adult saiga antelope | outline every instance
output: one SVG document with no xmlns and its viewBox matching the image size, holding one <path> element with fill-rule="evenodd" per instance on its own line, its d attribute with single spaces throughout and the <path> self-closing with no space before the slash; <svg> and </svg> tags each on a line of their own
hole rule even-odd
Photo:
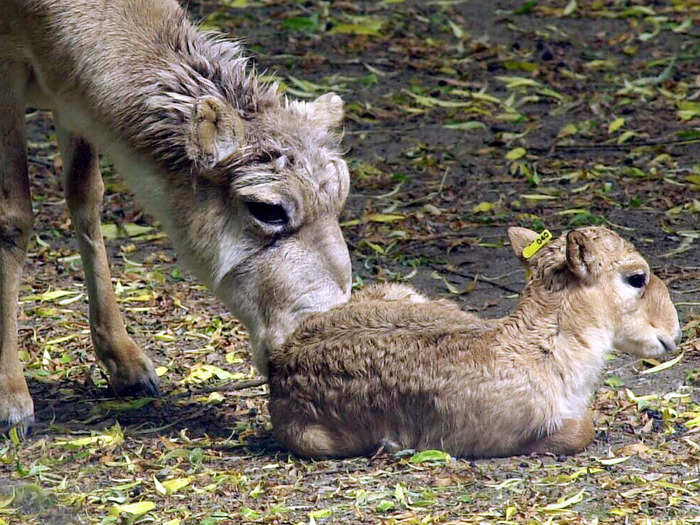
<svg viewBox="0 0 700 525">
<path fill-rule="evenodd" d="M 270 352 L 270 411 L 275 435 L 296 454 L 314 457 L 372 454 L 383 445 L 392 448 L 439 448 L 458 456 L 485 457 L 541 452 L 569 454 L 582 450 L 594 437 L 593 421 L 588 406 L 608 350 L 613 349 L 641 356 L 656 356 L 675 347 L 681 337 L 678 318 L 667 289 L 632 245 L 608 229 L 592 227 L 574 230 L 545 246 L 529 258 L 522 256 L 538 234 L 523 228 L 510 228 L 509 235 L 514 252 L 525 262 L 532 275 L 515 312 L 501 320 L 483 320 L 444 300 L 430 301 L 405 285 L 376 285 L 354 295 L 349 302 L 306 319 L 281 349 Z"/>
<path fill-rule="evenodd" d="M 344 118 L 341 98 L 330 93 L 310 102 L 290 102 L 280 95 L 275 85 L 263 83 L 248 69 L 240 45 L 196 30 L 174 0 L 1 0 L 0 13 L 0 426 L 31 423 L 34 408 L 17 354 L 17 299 L 23 261 L 33 222 L 25 143 L 25 106 L 49 108 L 53 113 L 63 166 L 63 183 L 86 274 L 92 342 L 117 394 L 156 393 L 157 385 L 152 363 L 127 334 L 115 302 L 99 220 L 103 186 L 98 167 L 97 150 L 109 155 L 143 206 L 159 219 L 185 265 L 207 284 L 250 331 L 255 365 L 266 373 L 266 348 L 279 344 L 303 317 L 349 299 L 351 262 L 337 221 L 349 188 L 348 170 L 339 150 L 339 136 L 334 131 Z"/>
</svg>

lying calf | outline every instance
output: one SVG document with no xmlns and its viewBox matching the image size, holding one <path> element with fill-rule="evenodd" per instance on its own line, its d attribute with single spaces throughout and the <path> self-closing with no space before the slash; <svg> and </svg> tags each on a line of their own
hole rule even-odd
<svg viewBox="0 0 700 525">
<path fill-rule="evenodd" d="M 633 246 L 608 229 L 595 227 L 572 230 L 531 255 L 536 233 L 520 227 L 508 230 L 512 247 L 532 274 L 515 313 L 498 320 L 483 320 L 444 300 L 429 300 L 406 286 L 377 284 L 354 295 L 350 302 L 306 319 L 282 348 L 270 353 L 270 411 L 276 437 L 295 454 L 312 457 L 367 455 L 386 445 L 391 448 L 442 449 L 456 456 L 485 457 L 538 453 L 572 454 L 589 445 L 595 433 L 588 403 L 604 364 L 605 353 L 612 349 L 647 358 L 674 349 L 681 338 L 678 317 L 667 290 Z"/>
</svg>

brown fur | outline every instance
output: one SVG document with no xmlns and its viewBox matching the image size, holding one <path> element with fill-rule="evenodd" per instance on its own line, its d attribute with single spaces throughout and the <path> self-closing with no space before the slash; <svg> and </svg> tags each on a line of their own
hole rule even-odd
<svg viewBox="0 0 700 525">
<path fill-rule="evenodd" d="M 356 293 L 349 302 L 305 320 L 283 347 L 270 353 L 270 409 L 275 435 L 296 454 L 314 457 L 371 454 L 384 444 L 396 448 L 439 448 L 458 456 L 486 457 L 538 452 L 569 454 L 582 450 L 593 438 L 593 425 L 588 403 L 603 365 L 605 353 L 612 348 L 645 356 L 658 355 L 666 348 L 673 348 L 681 336 L 677 316 L 664 284 L 649 272 L 648 265 L 629 243 L 603 227 L 575 230 L 544 247 L 527 264 L 533 275 L 515 312 L 501 320 L 482 320 L 447 301 L 415 302 L 412 289 L 395 285 L 376 285 Z M 519 227 L 508 231 L 516 255 L 538 234 Z M 651 280 L 641 289 L 633 288 L 624 278 L 642 272 Z"/>
<path fill-rule="evenodd" d="M 260 82 L 238 44 L 194 28 L 174 0 L 3 0 L 0 4 L 0 128 L 0 328 L 0 427 L 32 419 L 32 405 L 17 357 L 16 327 L 17 289 L 32 218 L 25 150 L 24 108 L 28 105 L 52 110 L 64 166 L 63 182 L 86 273 L 93 344 L 118 393 L 155 393 L 156 380 L 151 361 L 128 336 L 115 302 L 99 219 L 103 188 L 98 166 L 97 150 L 106 152 L 142 204 L 159 219 L 183 261 L 249 327 L 256 366 L 265 374 L 268 347 L 280 344 L 304 317 L 349 299 L 350 259 L 337 221 L 350 185 L 347 167 L 341 156 L 338 129 L 343 117 L 342 99 L 330 93 L 312 102 L 289 101 L 280 95 L 275 84 Z"/>
</svg>

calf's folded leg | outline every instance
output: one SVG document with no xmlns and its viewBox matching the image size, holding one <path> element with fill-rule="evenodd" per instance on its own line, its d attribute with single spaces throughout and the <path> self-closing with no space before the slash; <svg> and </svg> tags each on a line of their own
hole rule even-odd
<svg viewBox="0 0 700 525">
<path fill-rule="evenodd" d="M 567 419 L 563 420 L 561 427 L 555 432 L 544 438 L 530 444 L 523 453 L 550 453 L 558 455 L 569 455 L 574 454 L 583 450 L 592 442 L 595 432 L 593 422 L 592 413 L 589 409 L 580 419 Z"/>
</svg>

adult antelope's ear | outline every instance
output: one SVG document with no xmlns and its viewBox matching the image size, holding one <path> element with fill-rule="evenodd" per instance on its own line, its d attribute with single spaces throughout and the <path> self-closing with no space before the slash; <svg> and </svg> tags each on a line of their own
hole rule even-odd
<svg viewBox="0 0 700 525">
<path fill-rule="evenodd" d="M 593 240 L 583 231 L 579 230 L 572 230 L 567 233 L 566 240 L 566 258 L 568 268 L 573 275 L 581 280 L 588 280 L 596 274 L 596 260 Z"/>
<path fill-rule="evenodd" d="M 523 250 L 540 236 L 538 233 L 529 229 L 521 227 L 511 227 L 506 231 L 512 248 L 516 256 L 520 259 L 523 264 L 527 264 L 527 260 L 523 255 Z"/>
<path fill-rule="evenodd" d="M 336 94 L 331 92 L 320 96 L 311 103 L 311 109 L 312 117 L 318 122 L 324 125 L 328 128 L 336 128 L 340 126 L 343 120 L 344 116 L 343 100 Z"/>
<path fill-rule="evenodd" d="M 188 155 L 197 166 L 206 170 L 214 167 L 222 160 L 228 157 L 243 145 L 245 138 L 245 129 L 243 120 L 231 105 L 214 96 L 204 96 L 197 99 L 192 110 L 186 148 Z"/>
</svg>

